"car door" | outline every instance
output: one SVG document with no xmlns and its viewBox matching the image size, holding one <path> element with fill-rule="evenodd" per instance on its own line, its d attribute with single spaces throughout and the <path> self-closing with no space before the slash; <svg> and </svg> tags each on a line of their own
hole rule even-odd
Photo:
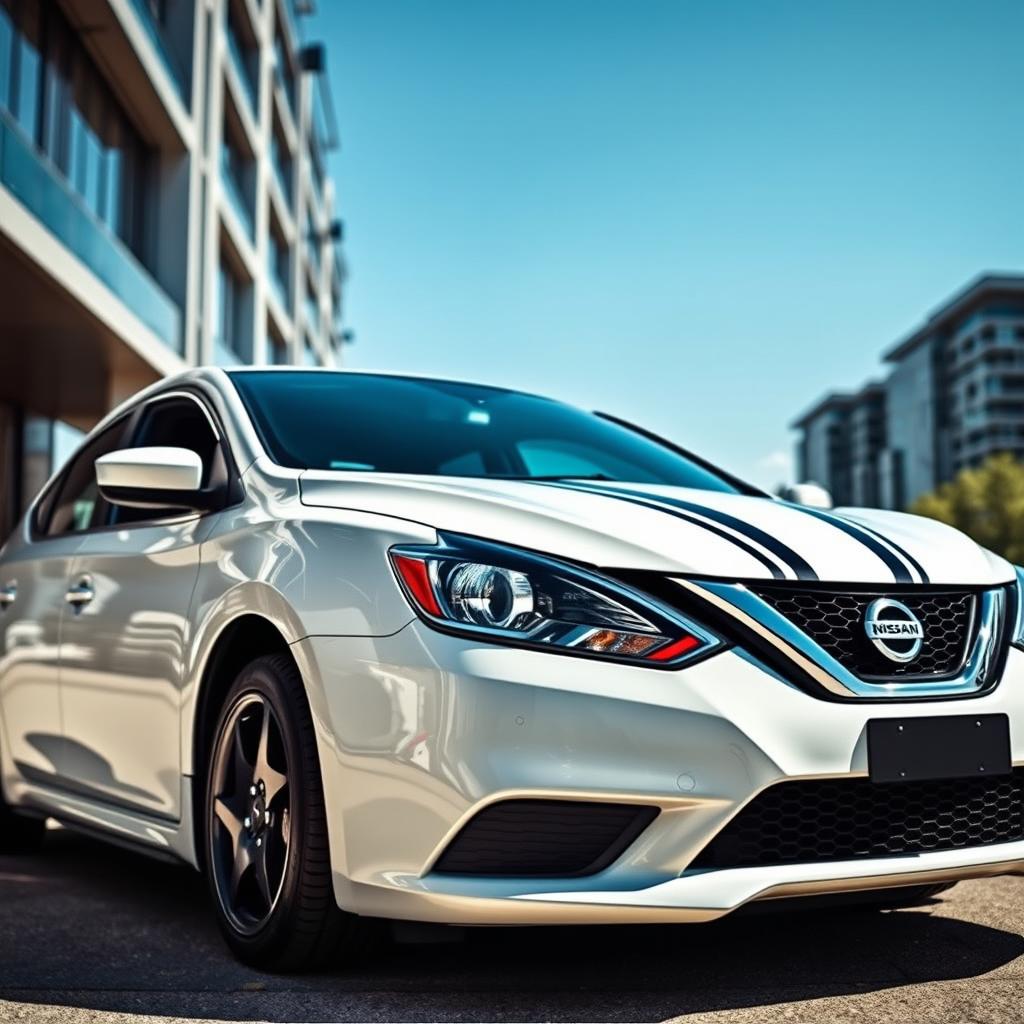
<svg viewBox="0 0 1024 1024">
<path fill-rule="evenodd" d="M 0 564 L 0 709 L 5 741 L 17 772 L 28 781 L 52 785 L 64 776 L 59 676 L 60 633 L 74 557 L 98 514 L 98 497 L 93 466 L 98 457 L 119 447 L 128 426 L 124 417 L 85 444 L 36 503 L 26 528 L 11 539 Z"/>
<path fill-rule="evenodd" d="M 105 526 L 87 534 L 72 563 L 70 602 L 62 630 L 60 687 L 65 739 L 65 767 L 75 784 L 106 801 L 177 820 L 181 809 L 180 718 L 189 628 L 188 614 L 200 564 L 200 545 L 213 523 L 212 515 L 109 507 Z M 213 474 L 225 474 L 225 456 L 214 421 L 199 397 L 180 392 L 150 401 L 141 411 L 129 447 L 174 446 L 192 449 L 204 460 L 204 487 Z"/>
</svg>

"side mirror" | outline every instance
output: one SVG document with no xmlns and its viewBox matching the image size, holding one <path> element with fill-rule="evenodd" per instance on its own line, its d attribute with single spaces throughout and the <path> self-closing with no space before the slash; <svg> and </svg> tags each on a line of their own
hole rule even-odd
<svg viewBox="0 0 1024 1024">
<path fill-rule="evenodd" d="M 808 482 L 791 485 L 785 489 L 783 496 L 785 500 L 812 508 L 829 509 L 833 508 L 833 500 L 829 490 L 816 483 Z"/>
<path fill-rule="evenodd" d="M 203 464 L 199 455 L 189 449 L 174 447 L 145 447 L 114 451 L 98 458 L 95 464 L 97 484 L 101 495 L 113 505 L 143 509 L 187 509 L 201 511 L 212 508 L 218 493 L 215 489 L 202 490 Z"/>
</svg>

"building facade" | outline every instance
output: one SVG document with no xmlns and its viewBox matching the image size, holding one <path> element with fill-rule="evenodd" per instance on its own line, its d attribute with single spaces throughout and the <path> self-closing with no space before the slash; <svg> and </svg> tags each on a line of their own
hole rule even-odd
<svg viewBox="0 0 1024 1024">
<path fill-rule="evenodd" d="M 298 0 L 0 0 L 0 535 L 5 535 L 16 516 L 79 436 L 116 403 L 161 376 L 194 364 L 289 363 L 332 366 L 340 360 L 344 267 L 333 185 L 325 173 L 325 151 L 337 142 L 321 47 L 302 41 L 303 18 L 311 6 Z"/>
<path fill-rule="evenodd" d="M 994 453 L 1009 452 L 1024 460 L 1024 275 L 984 275 L 975 280 L 939 308 L 917 329 L 884 354 L 892 369 L 886 380 L 854 394 L 829 395 L 792 425 L 799 431 L 798 462 L 801 477 L 821 484 L 832 491 L 837 503 L 904 509 L 922 494 L 953 478 L 963 468 L 976 466 Z M 831 428 L 833 440 L 828 459 L 822 458 L 822 438 Z"/>
<path fill-rule="evenodd" d="M 886 388 L 880 383 L 872 382 L 857 392 L 828 394 L 792 425 L 801 432 L 797 450 L 797 472 L 799 480 L 816 482 L 829 489 L 837 505 L 877 506 L 880 499 L 880 463 L 886 436 Z"/>
</svg>

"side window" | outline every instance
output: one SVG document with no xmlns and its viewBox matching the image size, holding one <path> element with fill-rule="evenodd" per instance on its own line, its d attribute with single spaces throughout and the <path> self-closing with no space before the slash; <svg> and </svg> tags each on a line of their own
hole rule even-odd
<svg viewBox="0 0 1024 1024">
<path fill-rule="evenodd" d="M 132 448 L 168 446 L 186 448 L 195 452 L 200 456 L 204 467 L 202 484 L 204 488 L 226 481 L 227 468 L 221 446 L 205 411 L 197 402 L 187 398 L 176 397 L 152 402 L 143 410 L 138 427 L 130 444 Z M 113 514 L 113 523 L 120 524 L 161 518 L 164 513 L 158 510 L 115 507 Z"/>
<path fill-rule="evenodd" d="M 81 531 L 100 524 L 106 507 L 99 495 L 96 483 L 95 466 L 96 459 L 122 446 L 129 418 L 124 417 L 108 428 L 87 444 L 72 460 L 53 490 L 53 498 L 44 499 L 45 505 L 41 510 L 45 523 L 40 519 L 36 524 L 48 537 Z"/>
</svg>

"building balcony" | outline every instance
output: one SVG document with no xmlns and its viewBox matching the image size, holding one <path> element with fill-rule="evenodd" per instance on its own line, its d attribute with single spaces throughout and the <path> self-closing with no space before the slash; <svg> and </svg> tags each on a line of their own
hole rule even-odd
<svg viewBox="0 0 1024 1024">
<path fill-rule="evenodd" d="M 175 353 L 181 354 L 183 349 L 182 321 L 179 308 L 165 293 L 143 265 L 115 234 L 87 208 L 80 198 L 68 187 L 46 157 L 39 153 L 14 123 L 0 115 L 0 182 L 75 256 L 80 260 L 162 341 Z"/>
</svg>

